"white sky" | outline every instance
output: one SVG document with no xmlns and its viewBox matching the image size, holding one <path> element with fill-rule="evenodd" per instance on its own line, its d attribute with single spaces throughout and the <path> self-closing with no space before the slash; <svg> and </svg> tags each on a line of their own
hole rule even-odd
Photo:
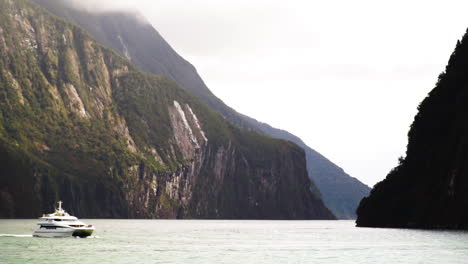
<svg viewBox="0 0 468 264">
<path fill-rule="evenodd" d="M 178 53 L 194 65 L 210 89 L 227 104 L 240 112 L 279 128 L 287 130 L 303 139 L 308 145 L 323 154 L 350 174 L 371 186 L 383 179 L 406 149 L 407 133 L 419 103 L 433 87 L 439 74 L 443 71 L 451 53 L 468 26 L 468 1 L 405 1 L 347 0 L 310 1 L 240 0 L 232 1 L 206 0 L 191 1 L 183 0 L 152 0 L 120 1 L 113 0 L 111 6 L 116 9 L 125 6 L 136 7 L 147 17 Z"/>
</svg>

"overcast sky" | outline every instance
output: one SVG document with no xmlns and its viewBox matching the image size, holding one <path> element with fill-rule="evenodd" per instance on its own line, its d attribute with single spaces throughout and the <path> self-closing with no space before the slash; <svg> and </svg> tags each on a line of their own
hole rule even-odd
<svg viewBox="0 0 468 264">
<path fill-rule="evenodd" d="M 300 137 L 311 147 L 320 152 L 353 176 L 371 186 L 385 177 L 389 170 L 397 164 L 397 159 L 405 153 L 409 126 L 412 122 L 418 105 L 434 86 L 439 73 L 443 71 L 451 53 L 468 26 L 468 1 L 377 1 L 373 0 L 335 1 L 304 1 L 244 0 L 230 1 L 208 0 L 189 1 L 185 0 L 138 0 L 134 1 L 114 0 L 106 8 L 134 7 L 140 10 L 178 53 L 194 65 L 210 89 L 226 103 L 238 111 L 278 128 L 287 130 Z"/>
</svg>

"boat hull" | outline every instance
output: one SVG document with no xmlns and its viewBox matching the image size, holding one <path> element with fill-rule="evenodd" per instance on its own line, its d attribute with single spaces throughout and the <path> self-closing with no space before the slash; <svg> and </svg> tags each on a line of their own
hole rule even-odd
<svg viewBox="0 0 468 264">
<path fill-rule="evenodd" d="M 75 231 L 74 229 L 70 228 L 50 229 L 44 229 L 40 228 L 42 229 L 38 229 L 33 232 L 33 236 L 36 237 L 56 238 L 60 238 L 71 237 Z"/>
<path fill-rule="evenodd" d="M 79 237 L 83 238 L 86 237 L 91 236 L 94 230 L 94 228 L 75 228 L 75 229 L 72 235 L 75 237 Z"/>
</svg>

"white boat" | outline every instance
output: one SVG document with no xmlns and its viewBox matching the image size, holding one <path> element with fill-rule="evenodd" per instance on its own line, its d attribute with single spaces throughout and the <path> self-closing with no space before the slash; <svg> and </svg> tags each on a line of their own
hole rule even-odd
<svg viewBox="0 0 468 264">
<path fill-rule="evenodd" d="M 69 237 L 73 236 L 78 237 L 86 237 L 91 235 L 95 229 L 92 225 L 88 225 L 78 220 L 75 216 L 71 216 L 66 212 L 62 208 L 62 202 L 58 201 L 59 207 L 55 211 L 55 213 L 50 214 L 46 214 L 39 218 L 40 221 L 36 224 L 40 227 L 34 231 L 33 236 L 36 237 Z"/>
</svg>

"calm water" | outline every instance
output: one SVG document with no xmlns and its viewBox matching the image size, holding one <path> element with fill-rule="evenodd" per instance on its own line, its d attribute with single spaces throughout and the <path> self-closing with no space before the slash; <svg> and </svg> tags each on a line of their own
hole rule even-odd
<svg viewBox="0 0 468 264">
<path fill-rule="evenodd" d="M 85 220 L 94 225 L 97 229 L 93 237 L 84 239 L 74 238 L 53 239 L 47 238 L 34 238 L 29 236 L 35 227 L 36 220 L 0 220 L 0 263 L 126 263 L 291 263 L 451 263 L 468 263 L 468 232 L 354 228 L 353 221 L 197 221 L 149 220 Z M 12 237 L 5 234 L 26 235 Z"/>
</svg>

